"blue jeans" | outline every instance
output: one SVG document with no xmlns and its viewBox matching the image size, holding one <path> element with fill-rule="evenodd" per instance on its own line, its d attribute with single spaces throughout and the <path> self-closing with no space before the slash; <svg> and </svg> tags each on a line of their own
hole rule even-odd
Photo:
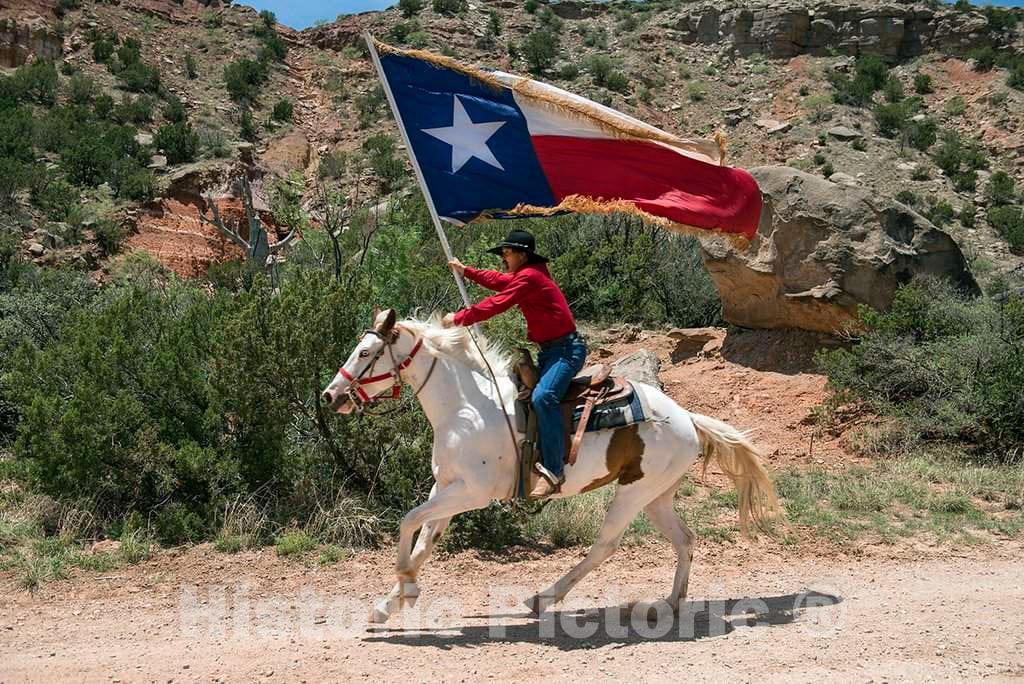
<svg viewBox="0 0 1024 684">
<path fill-rule="evenodd" d="M 577 336 L 559 345 L 542 351 L 537 358 L 540 378 L 532 393 L 532 403 L 537 416 L 540 446 L 544 465 L 554 476 L 560 476 L 563 471 L 565 452 L 565 436 L 560 407 L 560 401 L 564 396 L 572 379 L 583 367 L 587 353 L 586 346 L 581 337 Z"/>
</svg>

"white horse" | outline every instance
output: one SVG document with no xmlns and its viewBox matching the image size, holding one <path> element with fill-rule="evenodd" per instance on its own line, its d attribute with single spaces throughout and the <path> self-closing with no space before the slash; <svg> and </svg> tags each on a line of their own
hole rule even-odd
<svg viewBox="0 0 1024 684">
<path fill-rule="evenodd" d="M 512 498 L 518 477 L 516 447 L 501 404 L 511 411 L 516 390 L 506 372 L 510 361 L 481 341 L 477 350 L 466 328 L 443 328 L 435 321 L 397 320 L 393 310 L 380 311 L 342 368 L 323 393 L 322 400 L 331 409 L 346 415 L 388 392 L 397 397 L 402 381 L 413 387 L 434 432 L 432 470 L 435 483 L 426 502 L 408 512 L 401 521 L 394 589 L 371 610 L 370 622 L 382 622 L 418 598 L 417 574 L 454 515 L 487 506 L 491 501 Z M 563 599 L 574 586 L 615 551 L 627 526 L 642 509 L 654 525 L 673 545 L 679 561 L 667 603 L 676 613 L 685 601 L 695 535 L 677 517 L 673 498 L 680 482 L 701 454 L 714 458 L 737 487 L 740 524 L 746 534 L 750 520 L 761 526 L 779 511 L 774 489 L 753 445 L 742 432 L 718 420 L 687 412 L 655 387 L 634 383 L 652 414 L 649 421 L 617 429 L 586 433 L 575 465 L 565 467 L 566 480 L 557 498 L 585 492 L 617 480 L 618 486 L 595 543 L 584 559 L 550 587 L 524 603 L 537 614 Z M 497 369 L 497 389 L 486 367 Z M 413 535 L 420 533 L 413 550 Z"/>
</svg>

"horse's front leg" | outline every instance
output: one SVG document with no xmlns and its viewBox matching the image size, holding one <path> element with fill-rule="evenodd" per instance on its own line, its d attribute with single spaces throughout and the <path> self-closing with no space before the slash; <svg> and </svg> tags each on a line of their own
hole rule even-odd
<svg viewBox="0 0 1024 684">
<path fill-rule="evenodd" d="M 416 578 L 419 567 L 449 519 L 456 514 L 485 506 L 489 500 L 489 493 L 481 491 L 474 491 L 460 480 L 435 490 L 428 501 L 408 512 L 401 523 L 398 545 L 398 556 L 396 565 L 397 583 L 390 593 L 376 605 L 370 616 L 371 622 L 383 622 L 406 603 L 412 604 L 420 593 Z M 411 557 L 412 536 L 423 526 L 415 558 Z"/>
</svg>

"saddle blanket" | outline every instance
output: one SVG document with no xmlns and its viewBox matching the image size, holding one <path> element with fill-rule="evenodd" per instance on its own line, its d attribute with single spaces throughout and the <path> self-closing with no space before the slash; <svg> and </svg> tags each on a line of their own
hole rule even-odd
<svg viewBox="0 0 1024 684">
<path fill-rule="evenodd" d="M 632 390 L 629 397 L 598 405 L 593 408 L 584 432 L 590 432 L 627 426 L 636 423 L 645 421 L 650 414 L 649 410 L 645 410 L 644 403 L 637 388 L 630 383 Z M 571 425 L 571 431 L 575 432 L 578 427 L 583 409 L 583 405 L 574 408 Z"/>
</svg>

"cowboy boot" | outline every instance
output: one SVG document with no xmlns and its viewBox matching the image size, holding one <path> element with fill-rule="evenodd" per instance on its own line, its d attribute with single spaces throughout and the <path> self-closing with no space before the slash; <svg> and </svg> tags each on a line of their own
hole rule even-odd
<svg viewBox="0 0 1024 684">
<path fill-rule="evenodd" d="M 531 499 L 540 499 L 549 497 L 559 492 L 561 486 L 565 481 L 565 477 L 564 473 L 556 476 L 547 469 L 539 461 L 534 464 L 534 468 L 540 477 L 529 495 Z"/>
</svg>

